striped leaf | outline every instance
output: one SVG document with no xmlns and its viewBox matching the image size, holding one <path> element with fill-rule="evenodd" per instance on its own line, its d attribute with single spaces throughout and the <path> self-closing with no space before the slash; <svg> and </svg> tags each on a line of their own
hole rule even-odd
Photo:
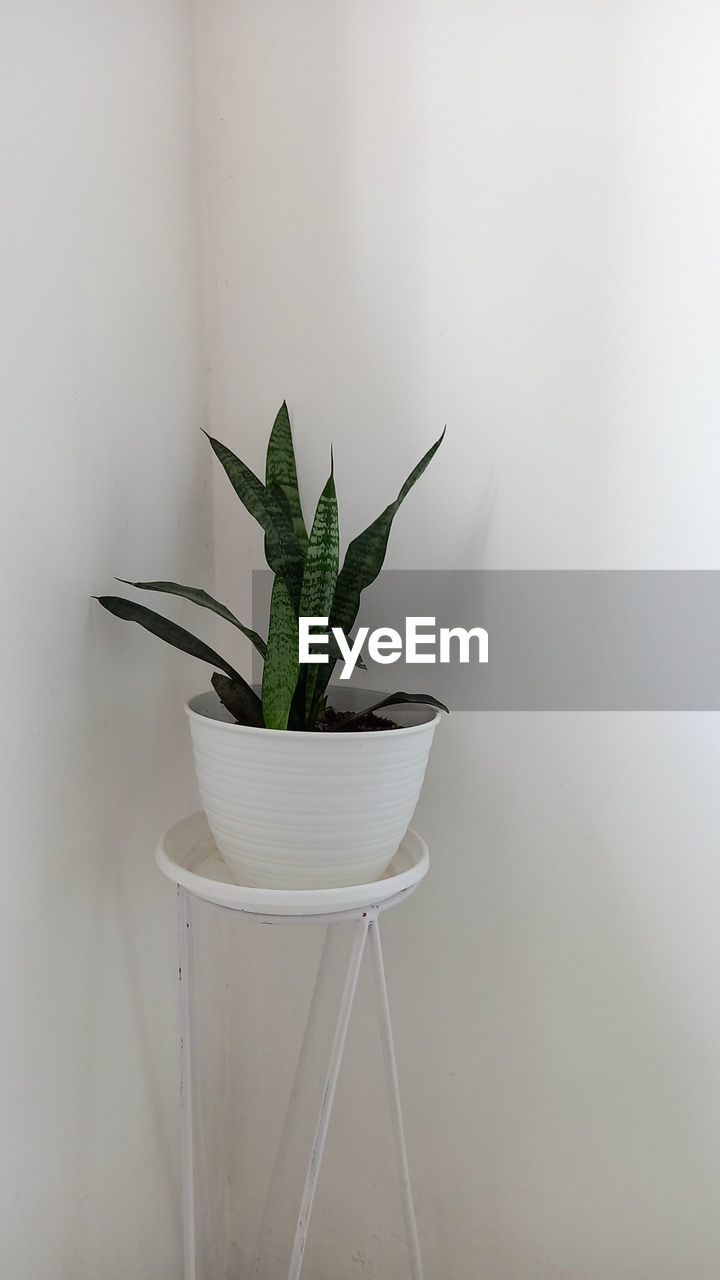
<svg viewBox="0 0 720 1280">
<path fill-rule="evenodd" d="M 337 501 L 332 465 L 331 473 L 319 499 L 307 548 L 299 611 L 301 617 L 328 617 L 331 609 L 337 578 L 339 558 L 339 534 Z M 311 665 L 306 670 L 305 713 L 308 720 L 312 721 L 317 685 L 322 683 L 322 677 L 317 677 L 322 668 Z"/>
<path fill-rule="evenodd" d="M 240 724 L 256 727 L 263 727 L 264 721 L 261 700 L 244 680 L 239 682 L 215 672 L 212 678 L 212 685 L 221 702 L 235 719 Z"/>
<path fill-rule="evenodd" d="M 385 697 L 352 716 L 347 718 L 328 730 L 328 732 L 341 732 L 352 727 L 366 716 L 383 708 L 405 703 L 411 703 L 427 705 L 449 713 L 448 707 L 432 696 L 418 693 L 408 693 L 399 691 Z"/>
<path fill-rule="evenodd" d="M 216 600 L 203 590 L 185 586 L 171 582 L 134 582 L 119 578 L 115 580 L 139 589 L 168 593 L 187 599 L 201 607 L 208 609 L 235 626 L 249 639 L 264 659 L 267 644 L 257 632 L 244 626 L 228 608 Z"/>
<path fill-rule="evenodd" d="M 269 567 L 285 581 L 290 598 L 298 605 L 303 571 L 303 553 L 296 538 L 285 495 L 281 498 L 274 484 L 267 488 L 250 469 L 229 449 L 220 442 L 208 436 L 212 448 L 222 465 L 237 495 L 250 514 L 258 521 L 265 533 L 265 553 Z"/>
<path fill-rule="evenodd" d="M 95 597 L 104 608 L 119 618 L 136 622 L 151 633 L 175 647 L 225 672 L 233 680 L 243 684 L 243 679 L 236 670 L 211 648 L 178 625 L 144 606 L 120 597 L 110 596 Z"/>
<path fill-rule="evenodd" d="M 262 704 L 265 724 L 268 728 L 282 730 L 287 728 L 291 705 L 299 674 L 298 637 L 298 620 L 296 611 L 283 578 L 277 575 L 274 580 L 271 603 L 267 650 L 262 680 Z"/>
<path fill-rule="evenodd" d="M 290 421 L 286 402 L 284 401 L 276 417 L 267 447 L 265 484 L 269 488 L 273 485 L 279 486 L 288 501 L 293 528 L 298 543 L 304 553 L 308 542 L 308 537 L 303 516 L 299 492 L 296 464 Z"/>
<path fill-rule="evenodd" d="M 373 582 L 381 570 L 394 517 L 408 493 L 427 467 L 442 442 L 445 434 L 444 429 L 441 436 L 427 452 L 406 479 L 396 498 L 366 530 L 355 538 L 348 546 L 343 565 L 338 577 L 330 615 L 330 626 L 341 628 L 347 637 L 357 616 L 362 591 Z M 331 657 L 331 662 L 322 668 L 322 674 L 317 675 L 315 688 L 316 703 L 331 679 L 335 664 Z"/>
<path fill-rule="evenodd" d="M 444 429 L 442 435 L 427 452 L 407 478 L 396 498 L 369 527 L 349 544 L 337 582 L 330 619 L 330 626 L 340 626 L 347 635 L 356 620 L 361 592 L 372 583 L 380 572 L 384 561 L 389 535 L 394 517 L 409 491 L 423 473 L 439 447 L 445 434 Z"/>
</svg>

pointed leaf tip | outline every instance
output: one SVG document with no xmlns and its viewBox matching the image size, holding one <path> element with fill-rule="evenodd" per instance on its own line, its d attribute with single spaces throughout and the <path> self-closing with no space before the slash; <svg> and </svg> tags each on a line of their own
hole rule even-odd
<svg viewBox="0 0 720 1280">
<path fill-rule="evenodd" d="M 136 589 L 167 593 L 190 601 L 196 605 L 211 611 L 236 627 L 252 643 L 263 658 L 265 657 L 266 643 L 256 631 L 247 627 L 224 605 L 216 600 L 202 589 L 187 586 L 173 582 L 161 581 L 136 581 L 117 578 L 116 580 Z"/>
<path fill-rule="evenodd" d="M 294 603 L 298 601 L 303 569 L 303 551 L 286 504 L 286 492 L 281 502 L 277 489 L 281 476 L 274 474 L 271 468 L 265 485 L 226 445 L 209 437 L 212 448 L 222 465 L 238 497 L 250 514 L 258 521 L 265 533 L 265 554 L 269 567 L 284 578 Z M 283 422 L 278 425 L 278 431 L 284 436 Z M 275 432 L 274 426 L 271 441 Z"/>
<path fill-rule="evenodd" d="M 306 550 L 308 536 L 303 516 L 299 492 L 297 472 L 291 425 L 286 402 L 284 400 L 274 422 L 267 447 L 265 475 L 265 483 L 268 490 L 277 487 L 282 493 L 295 538 L 302 554 Z"/>
<path fill-rule="evenodd" d="M 242 678 L 233 667 L 211 648 L 183 628 L 156 612 L 125 598 L 112 596 L 99 596 L 95 597 L 105 609 L 121 619 L 136 622 L 146 630 L 178 649 L 224 671 L 233 680 L 242 682 Z"/>
<path fill-rule="evenodd" d="M 394 518 L 407 495 L 428 466 L 444 438 L 445 430 L 412 470 L 401 487 L 395 500 L 360 534 L 356 536 L 348 546 L 342 568 L 338 576 L 331 617 L 331 626 L 339 625 L 347 635 L 354 624 L 362 591 L 372 583 L 381 571 Z"/>
</svg>

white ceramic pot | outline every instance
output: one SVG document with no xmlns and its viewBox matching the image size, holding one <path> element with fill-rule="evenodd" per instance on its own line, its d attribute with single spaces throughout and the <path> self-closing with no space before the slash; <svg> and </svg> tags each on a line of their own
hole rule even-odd
<svg viewBox="0 0 720 1280">
<path fill-rule="evenodd" d="M 213 691 L 193 698 L 187 705 L 199 789 L 203 807 L 220 853 L 238 884 L 289 889 L 341 887 L 380 879 L 405 836 L 419 796 L 434 732 L 440 716 L 434 709 L 410 703 L 386 711 L 401 728 L 361 733 L 284 732 L 236 725 Z M 333 690 L 332 704 L 339 708 L 367 705 L 374 700 L 372 692 Z"/>
</svg>

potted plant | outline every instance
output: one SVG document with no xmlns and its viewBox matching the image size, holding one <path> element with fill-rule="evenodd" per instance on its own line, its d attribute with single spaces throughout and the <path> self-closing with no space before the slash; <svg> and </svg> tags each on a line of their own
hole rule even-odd
<svg viewBox="0 0 720 1280">
<path fill-rule="evenodd" d="M 332 464 L 309 534 L 303 519 L 289 415 L 284 402 L 276 417 L 269 440 L 264 484 L 226 445 L 207 437 L 243 505 L 264 529 L 266 561 L 274 575 L 267 640 L 238 620 L 231 611 L 203 590 L 170 582 L 122 582 L 139 589 L 177 595 L 215 613 L 247 636 L 264 660 L 261 690 L 254 689 L 229 662 L 182 627 L 145 606 L 118 596 L 98 596 L 99 603 L 116 616 L 136 622 L 163 640 L 213 666 L 212 689 L 187 704 L 200 797 L 218 848 L 236 881 L 249 885 L 283 888 L 322 888 L 372 882 L 382 876 L 405 834 L 418 798 L 441 703 L 429 695 L 397 692 L 360 709 L 356 696 L 327 689 L 339 652 L 331 637 L 327 662 L 308 665 L 299 663 L 298 618 L 325 617 L 348 638 L 357 616 L 361 593 L 380 574 L 395 513 L 440 446 L 442 435 L 413 469 L 393 502 L 348 547 L 340 569 L 337 503 Z M 392 706 L 392 721 L 376 713 Z"/>
</svg>

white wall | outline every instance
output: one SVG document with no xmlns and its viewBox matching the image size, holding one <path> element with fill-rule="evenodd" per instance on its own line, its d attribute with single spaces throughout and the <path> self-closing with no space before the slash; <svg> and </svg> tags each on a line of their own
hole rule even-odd
<svg viewBox="0 0 720 1280">
<path fill-rule="evenodd" d="M 313 496 L 324 478 L 331 439 L 346 536 L 374 515 L 445 420 L 448 441 L 397 521 L 390 561 L 396 567 L 716 567 L 720 543 L 716 514 L 718 375 L 713 342 L 718 326 L 717 8 L 704 0 L 578 4 L 573 0 L 323 3 L 206 2 L 199 6 L 209 383 L 213 428 L 259 469 L 271 417 L 284 395 L 293 411 L 302 476 Z M 718 1124 L 720 951 L 716 921 L 718 728 L 716 716 L 453 716 L 440 732 L 418 819 L 434 850 L 430 882 L 385 927 L 427 1274 L 438 1280 L 711 1279 L 720 1269 L 720 1238 L 712 1194 L 720 1169 Z M 381 1078 L 370 1025 L 353 1035 L 309 1248 L 308 1271 L 316 1278 L 407 1274 L 387 1133 L 369 1120 L 383 1114 Z M 217 578 L 242 606 L 246 566 L 260 562 L 260 542 L 221 481 L 216 487 Z"/>
<path fill-rule="evenodd" d="M 371 518 L 445 420 L 448 441 L 396 524 L 393 566 L 716 566 L 717 376 L 712 340 L 718 327 L 717 9 L 709 3 L 425 2 L 205 1 L 196 5 L 199 63 L 194 66 L 189 8 L 164 0 L 27 2 L 4 7 L 0 76 L 2 135 L 2 573 L 5 607 L 2 815 L 7 890 L 2 911 L 2 1271 L 21 1280 L 176 1280 L 179 1260 L 174 896 L 151 862 L 156 832 L 195 803 L 181 702 L 202 681 L 195 667 L 88 602 L 115 574 L 208 580 L 213 567 L 208 452 L 194 430 L 203 413 L 195 251 L 195 71 L 200 75 L 205 348 L 212 427 L 259 468 L 271 416 L 285 395 L 294 414 L 303 481 L 317 493 L 333 439 L 345 533 Z M 716 717 L 455 716 L 442 728 L 417 821 L 433 846 L 432 878 L 384 929 L 427 1274 L 441 1280 L 712 1279 L 720 1266 L 713 1196 L 720 1165 L 716 834 L 718 738 Z M 367 987 L 363 987 L 312 1231 L 307 1269 L 318 1280 L 374 1274 L 400 1280 L 406 1267 Z M 218 478 L 214 483 L 219 589 L 243 609 L 261 542 Z M 272 970 L 256 962 L 249 996 L 254 1014 L 304 978 L 289 943 Z M 278 1045 L 260 1024 L 251 1048 L 268 1078 Z M 254 1113 L 242 1169 L 260 1154 L 264 1114 Z M 228 1176 L 228 1236 L 239 1189 Z M 241 1075 L 230 1082 L 239 1108 L 248 1100 Z"/>
<path fill-rule="evenodd" d="M 3 1050 L 0 1056 L 0 1272 L 10 1280 L 177 1280 L 181 1269 L 178 1182 L 175 896 L 154 868 L 153 848 L 160 829 L 195 803 L 181 701 L 199 678 L 192 663 L 104 613 L 89 595 L 113 588 L 112 576 L 209 576 L 210 540 L 206 448 L 196 429 L 202 418 L 195 241 L 190 15 L 187 5 L 166 0 L 109 0 L 104 4 L 25 0 L 3 5 L 0 74 L 2 197 L 0 204 L 0 397 L 3 437 L 0 502 L 3 608 L 1 765 L 3 886 L 0 970 Z"/>
</svg>

